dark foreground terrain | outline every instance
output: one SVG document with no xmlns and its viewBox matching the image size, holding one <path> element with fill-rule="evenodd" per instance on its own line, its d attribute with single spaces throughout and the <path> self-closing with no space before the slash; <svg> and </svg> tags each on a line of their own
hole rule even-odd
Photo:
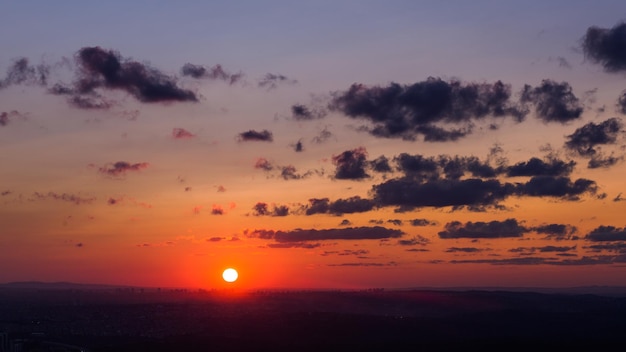
<svg viewBox="0 0 626 352">
<path fill-rule="evenodd" d="M 560 350 L 614 351 L 622 350 L 626 331 L 626 296 L 618 295 L 489 291 L 388 290 L 348 291 L 273 291 L 244 293 L 232 291 L 200 291 L 112 288 L 41 288 L 5 286 L 0 286 L 0 334 L 0 350 L 45 351 L 161 351 L 247 351 L 394 350 L 439 351 L 466 349 L 521 351 L 553 349 Z"/>
</svg>

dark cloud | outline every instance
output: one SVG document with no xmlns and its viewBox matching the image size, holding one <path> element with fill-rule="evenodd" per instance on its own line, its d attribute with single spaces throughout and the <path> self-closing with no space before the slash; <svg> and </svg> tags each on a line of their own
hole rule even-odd
<svg viewBox="0 0 626 352">
<path fill-rule="evenodd" d="M 319 119 L 325 117 L 327 114 L 326 110 L 319 108 L 309 108 L 308 106 L 301 104 L 294 104 L 291 108 L 292 118 L 296 120 L 310 120 Z"/>
<path fill-rule="evenodd" d="M 616 143 L 619 134 L 623 126 L 621 120 L 617 118 L 610 118 L 598 124 L 591 122 L 575 130 L 573 134 L 566 136 L 565 148 L 577 152 L 580 156 L 591 157 L 598 153 L 596 146 Z"/>
<path fill-rule="evenodd" d="M 568 60 L 566 58 L 562 57 L 557 57 L 556 60 L 558 63 L 559 67 L 562 67 L 567 69 L 571 69 L 572 67 Z"/>
<path fill-rule="evenodd" d="M 51 87 L 49 88 L 48 92 L 55 95 L 70 95 L 75 94 L 75 92 L 74 88 L 60 83 L 56 83 Z"/>
<path fill-rule="evenodd" d="M 238 135 L 238 140 L 241 141 L 257 141 L 272 142 L 273 140 L 273 136 L 271 132 L 267 130 L 260 131 L 250 130 L 249 131 L 243 132 Z"/>
<path fill-rule="evenodd" d="M 346 199 L 339 199 L 331 203 L 328 198 L 316 199 L 318 198 L 309 199 L 309 205 L 305 207 L 305 215 L 322 214 L 326 214 L 339 215 L 364 212 L 370 211 L 375 207 L 375 203 L 371 199 L 362 198 L 358 196 L 354 196 Z"/>
<path fill-rule="evenodd" d="M 74 95 L 68 98 L 67 101 L 70 105 L 80 109 L 101 109 L 105 110 L 111 108 L 113 105 L 113 103 L 96 94 L 92 96 L 78 95 Z"/>
<path fill-rule="evenodd" d="M 220 80 L 228 82 L 232 85 L 240 81 L 243 76 L 241 72 L 234 74 L 225 71 L 222 66 L 218 64 L 212 67 L 207 67 L 200 65 L 195 65 L 190 63 L 186 63 L 181 69 L 181 74 L 184 76 L 189 76 L 198 79 L 202 79 L 202 78 L 214 80 Z"/>
<path fill-rule="evenodd" d="M 455 221 L 445 224 L 445 230 L 438 233 L 439 237 L 443 239 L 466 238 L 504 238 L 521 237 L 529 230 L 519 224 L 516 219 L 507 219 L 503 221 L 479 222 L 467 222 L 463 225 L 460 221 Z"/>
<path fill-rule="evenodd" d="M 86 204 L 90 204 L 97 199 L 94 197 L 82 197 L 78 195 L 65 193 L 60 194 L 55 192 L 49 191 L 51 192 L 45 193 L 34 192 L 32 198 L 34 200 L 48 200 L 46 199 L 58 200 L 73 203 L 77 205 Z"/>
<path fill-rule="evenodd" d="M 15 60 L 11 66 L 7 69 L 6 76 L 0 80 L 0 89 L 6 88 L 12 85 L 25 84 L 29 84 L 46 85 L 50 69 L 47 65 L 41 64 L 36 66 L 32 66 L 27 58 L 20 58 Z"/>
<path fill-rule="evenodd" d="M 293 145 L 295 153 L 296 152 L 302 152 L 304 149 L 303 144 L 301 140 L 300 140 Z"/>
<path fill-rule="evenodd" d="M 437 157 L 426 157 L 422 155 L 410 155 L 404 152 L 392 159 L 397 165 L 399 170 L 403 172 L 408 176 L 414 179 L 422 181 L 425 180 L 436 180 L 444 176 L 449 179 L 457 180 L 469 173 L 472 177 L 489 178 L 495 177 L 503 171 L 499 168 L 494 168 L 487 162 L 480 161 L 477 157 L 472 156 L 466 157 L 441 155 Z"/>
<path fill-rule="evenodd" d="M 626 115 L 626 90 L 624 91 L 623 91 L 619 97 L 616 105 L 617 105 L 618 112 L 619 112 Z"/>
<path fill-rule="evenodd" d="M 450 253 L 456 253 L 460 252 L 465 253 L 476 253 L 484 251 L 485 249 L 478 248 L 474 247 L 451 247 L 447 249 L 446 248 L 445 252 Z"/>
<path fill-rule="evenodd" d="M 320 131 L 319 134 L 311 139 L 311 142 L 318 144 L 321 144 L 325 142 L 333 136 L 333 134 L 329 131 L 327 127 L 326 127 Z"/>
<path fill-rule="evenodd" d="M 94 109 L 101 109 L 105 110 L 110 108 L 114 105 L 113 101 L 106 99 L 101 95 L 94 91 L 83 93 L 78 92 L 76 88 L 57 83 L 48 89 L 48 93 L 55 95 L 64 95 L 68 96 L 67 100 L 68 104 L 76 108 L 89 110 Z"/>
<path fill-rule="evenodd" d="M 186 63 L 181 69 L 181 74 L 184 76 L 190 76 L 194 78 L 205 78 L 203 77 L 218 78 L 223 71 L 220 65 L 219 69 L 213 70 L 208 69 L 203 66 L 199 65 L 195 65 L 190 63 Z"/>
<path fill-rule="evenodd" d="M 571 260 L 557 260 L 553 258 L 535 257 L 510 258 L 504 259 L 487 259 L 465 260 L 455 260 L 448 262 L 454 264 L 465 264 L 469 263 L 478 264 L 505 265 L 563 265 L 567 266 L 592 265 L 596 265 L 609 264 L 623 262 L 624 259 L 618 256 L 601 256 L 597 257 L 583 257 L 579 259 Z"/>
<path fill-rule="evenodd" d="M 312 113 L 307 106 L 299 104 L 294 104 L 291 108 L 293 118 L 297 120 L 309 120 L 314 118 Z"/>
<path fill-rule="evenodd" d="M 112 205 L 130 204 L 135 206 L 139 206 L 145 208 L 152 208 L 152 205 L 149 204 L 144 202 L 137 201 L 135 198 L 127 196 L 118 196 L 117 198 L 109 197 L 107 201 L 107 205 Z M 196 207 L 195 209 L 194 207 L 194 212 L 198 213 L 201 207 Z"/>
<path fill-rule="evenodd" d="M 547 162 L 533 156 L 532 158 L 524 162 L 520 162 L 506 168 L 507 176 L 511 177 L 520 176 L 568 176 L 573 170 L 576 163 L 573 161 L 566 162 L 561 160 L 555 159 L 548 160 Z"/>
<path fill-rule="evenodd" d="M 431 221 L 427 219 L 419 218 L 414 219 L 410 220 L 410 224 L 413 226 L 423 226 L 436 225 L 437 223 L 433 221 Z"/>
<path fill-rule="evenodd" d="M 606 156 L 595 154 L 589 161 L 587 165 L 588 169 L 603 168 L 607 168 L 612 166 L 623 160 L 625 158 L 622 156 L 613 156 L 615 155 Z"/>
<path fill-rule="evenodd" d="M 258 86 L 262 88 L 267 88 L 268 90 L 277 88 L 280 84 L 287 84 L 292 85 L 297 83 L 297 80 L 291 79 L 284 75 L 278 74 L 267 73 L 264 77 L 259 80 Z"/>
<path fill-rule="evenodd" d="M 124 175 L 127 171 L 139 171 L 148 167 L 150 165 L 145 162 L 132 164 L 125 161 L 118 161 L 118 162 L 106 164 L 105 166 L 99 168 L 98 172 L 111 176 L 120 176 Z"/>
<path fill-rule="evenodd" d="M 547 224 L 536 226 L 531 229 L 539 234 L 545 234 L 547 238 L 559 240 L 566 239 L 571 239 L 571 235 L 575 234 L 577 232 L 577 228 L 574 226 L 563 224 Z"/>
<path fill-rule="evenodd" d="M 429 252 L 430 250 L 422 248 L 409 248 L 411 249 L 406 249 L 407 252 Z"/>
<path fill-rule="evenodd" d="M 591 250 L 594 252 L 608 251 L 611 252 L 626 253 L 626 243 L 622 242 L 613 242 L 609 243 L 597 244 L 594 245 L 583 247 Z"/>
<path fill-rule="evenodd" d="M 278 170 L 277 176 L 285 180 L 296 180 L 306 178 L 311 176 L 315 174 L 321 174 L 324 172 L 317 170 L 310 170 L 304 173 L 298 173 L 296 168 L 292 165 L 282 166 L 276 165 L 264 158 L 258 158 L 255 163 L 254 168 L 263 170 L 269 172 L 274 170 Z"/>
<path fill-rule="evenodd" d="M 328 198 L 313 198 L 309 199 L 309 206 L 306 207 L 305 214 L 308 215 L 319 214 L 323 214 L 328 213 L 329 207 L 330 202 Z"/>
<path fill-rule="evenodd" d="M 382 155 L 377 158 L 369 162 L 369 165 L 371 169 L 377 172 L 382 173 L 392 172 L 392 169 L 389 163 L 389 159 L 383 155 Z"/>
<path fill-rule="evenodd" d="M 348 226 L 352 225 L 352 222 L 351 221 L 347 219 L 344 219 L 340 222 L 339 226 Z"/>
<path fill-rule="evenodd" d="M 411 163 L 400 163 L 400 168 L 405 170 L 410 176 L 406 176 L 388 180 L 380 184 L 373 185 L 371 191 L 372 199 L 377 206 L 397 206 L 404 211 L 426 206 L 439 207 L 451 206 L 458 210 L 464 207 L 481 211 L 486 207 L 499 207 L 499 202 L 511 196 L 552 197 L 560 198 L 564 200 L 577 200 L 584 194 L 594 194 L 598 191 L 595 181 L 584 179 L 578 179 L 574 181 L 567 177 L 543 176 L 535 176 L 526 182 L 518 183 L 503 183 L 496 179 L 482 179 L 478 178 L 458 179 L 439 179 L 439 171 L 435 171 L 438 166 L 433 159 L 407 158 Z M 456 172 L 448 171 L 453 176 Z"/>
<path fill-rule="evenodd" d="M 298 242 L 286 242 L 282 243 L 273 243 L 267 244 L 267 247 L 272 248 L 297 248 L 312 249 L 317 248 L 321 246 L 322 245 L 318 243 Z"/>
<path fill-rule="evenodd" d="M 431 242 L 430 240 L 420 235 L 417 235 L 409 239 L 401 239 L 397 241 L 397 244 L 403 246 L 412 246 L 419 245 L 424 246 L 430 244 Z"/>
<path fill-rule="evenodd" d="M 388 219 L 386 222 L 393 225 L 397 226 L 401 226 L 403 225 L 403 221 L 400 219 Z"/>
<path fill-rule="evenodd" d="M 289 165 L 281 168 L 281 177 L 286 180 L 294 179 L 298 179 L 302 176 L 297 174 L 296 169 L 293 165 Z"/>
<path fill-rule="evenodd" d="M 618 228 L 613 226 L 599 226 L 588 233 L 585 238 L 590 241 L 596 242 L 605 241 L 626 241 L 626 227 L 622 228 Z"/>
<path fill-rule="evenodd" d="M 385 228 L 378 226 L 373 227 L 354 227 L 338 229 L 297 229 L 289 231 L 256 230 L 248 234 L 249 237 L 254 237 L 264 239 L 273 239 L 277 242 L 300 242 L 311 241 L 334 240 L 352 240 L 373 239 L 396 238 L 402 236 L 403 232 L 399 230 Z"/>
<path fill-rule="evenodd" d="M 605 71 L 610 72 L 616 72 L 626 70 L 626 23 L 622 22 L 609 29 L 593 26 L 588 28 L 586 33 L 582 39 L 582 48 L 585 56 L 594 62 L 602 65 Z"/>
<path fill-rule="evenodd" d="M 364 169 L 368 166 L 367 159 L 367 151 L 363 146 L 355 149 L 345 151 L 338 155 L 332 157 L 332 162 L 336 165 L 336 169 L 334 177 L 337 179 L 347 179 L 358 180 L 370 177 L 369 176 Z"/>
<path fill-rule="evenodd" d="M 348 263 L 332 264 L 328 264 L 328 266 L 335 267 L 343 267 L 341 266 L 355 267 L 359 266 L 364 267 L 376 267 L 393 266 L 397 266 L 397 262 L 392 261 L 391 262 L 385 263 L 366 262 L 354 263 Z"/>
<path fill-rule="evenodd" d="M 223 240 L 225 238 L 221 237 L 213 237 L 209 238 L 205 241 L 212 242 L 218 242 Z"/>
<path fill-rule="evenodd" d="M 145 64 L 121 57 L 119 53 L 111 50 L 106 50 L 99 47 L 84 47 L 78 51 L 75 57 L 79 68 L 79 78 L 75 84 L 74 89 L 78 94 L 91 94 L 98 88 L 123 90 L 130 94 L 140 101 L 145 103 L 182 101 L 198 101 L 197 97 L 192 91 L 183 89 L 178 86 L 176 80 Z"/>
<path fill-rule="evenodd" d="M 224 209 L 221 206 L 217 205 L 213 205 L 211 210 L 211 214 L 214 215 L 224 215 L 225 213 Z"/>
<path fill-rule="evenodd" d="M 275 232 L 274 230 L 256 229 L 252 231 L 245 231 L 244 233 L 247 237 L 254 238 L 264 239 L 268 240 L 273 238 Z"/>
<path fill-rule="evenodd" d="M 567 177 L 540 176 L 536 176 L 531 178 L 528 182 L 522 184 L 518 184 L 515 191 L 517 195 L 524 196 L 533 196 L 542 197 L 547 196 L 554 197 L 558 197 L 571 200 L 578 200 L 580 195 L 587 193 L 595 194 L 597 190 L 597 186 L 595 181 L 580 178 L 574 181 Z"/>
<path fill-rule="evenodd" d="M 469 173 L 472 177 L 487 178 L 491 178 L 495 177 L 502 172 L 501 167 L 495 168 L 490 165 L 488 161 L 482 161 L 473 156 L 465 157 L 454 156 L 456 157 L 439 156 L 439 163 L 443 170 L 447 178 L 455 179 L 460 177 L 467 173 Z"/>
<path fill-rule="evenodd" d="M 407 175 L 420 180 L 425 179 L 429 179 L 433 180 L 439 178 L 439 164 L 434 157 L 425 157 L 422 155 L 410 155 L 406 153 L 402 153 L 392 159 L 397 164 L 399 169 Z"/>
<path fill-rule="evenodd" d="M 271 162 L 264 158 L 258 158 L 255 163 L 254 168 L 259 169 L 265 170 L 266 171 L 270 171 L 274 169 L 274 166 Z"/>
<path fill-rule="evenodd" d="M 525 255 L 533 254 L 537 252 L 546 253 L 563 253 L 568 252 L 575 251 L 577 247 L 575 246 L 554 246 L 548 245 L 550 246 L 536 247 L 521 247 L 510 249 L 509 252 L 515 253 L 519 253 Z"/>
<path fill-rule="evenodd" d="M 365 212 L 372 210 L 375 206 L 375 204 L 372 200 L 368 199 L 360 198 L 359 196 L 355 196 L 345 199 L 339 199 L 333 202 L 329 203 L 328 208 L 328 212 L 335 215 L 340 215 L 345 214 Z"/>
<path fill-rule="evenodd" d="M 375 203 L 381 206 L 398 206 L 410 209 L 411 208 L 431 206 L 435 207 L 477 205 L 494 205 L 515 192 L 515 186 L 509 183 L 503 184 L 496 180 L 484 180 L 475 178 L 462 180 L 436 180 L 419 183 L 410 178 L 405 177 L 390 180 L 372 187 L 373 194 Z"/>
<path fill-rule="evenodd" d="M 408 85 L 392 83 L 387 86 L 376 86 L 368 87 L 362 84 L 354 84 L 347 90 L 334 93 L 329 108 L 353 118 L 364 118 L 375 125 L 369 132 L 380 137 L 396 137 L 412 139 L 421 134 L 433 141 L 457 139 L 470 132 L 463 130 L 445 130 L 434 125 L 438 123 L 467 124 L 488 116 L 495 117 L 510 115 L 521 121 L 526 113 L 510 102 L 511 88 L 499 81 L 492 83 L 465 83 L 458 81 L 447 82 L 430 76 L 427 80 Z"/>
<path fill-rule="evenodd" d="M 534 88 L 528 85 L 523 88 L 521 95 L 521 103 L 532 103 L 535 107 L 537 117 L 545 122 L 556 122 L 565 123 L 580 118 L 583 112 L 583 108 L 582 104 L 577 97 L 573 94 L 571 86 L 566 82 L 559 83 L 551 80 L 543 80 L 540 86 Z"/>
<path fill-rule="evenodd" d="M 289 207 L 285 205 L 273 205 L 272 209 L 270 209 L 268 204 L 263 202 L 257 202 L 253 208 L 253 215 L 258 216 L 271 216 L 278 217 L 287 216 L 289 213 Z"/>
<path fill-rule="evenodd" d="M 461 138 L 471 133 L 471 128 L 455 129 L 445 129 L 441 127 L 432 125 L 425 125 L 421 126 L 417 126 L 415 129 L 416 132 L 423 135 L 424 141 L 429 142 L 439 142 L 456 141 Z M 371 133 L 377 136 L 388 137 L 385 135 L 380 135 L 378 129 L 374 129 Z"/>
<path fill-rule="evenodd" d="M 538 252 L 567 252 L 576 250 L 576 246 L 570 246 L 572 247 L 564 246 L 545 246 L 541 247 L 537 247 Z"/>
<path fill-rule="evenodd" d="M 0 126 L 5 126 L 12 120 L 16 117 L 24 117 L 24 114 L 21 113 L 15 110 L 13 110 L 9 112 L 1 112 L 0 115 Z"/>
<path fill-rule="evenodd" d="M 255 217 L 256 216 L 262 216 L 269 215 L 270 213 L 270 211 L 268 209 L 268 205 L 267 203 L 259 202 L 255 204 L 253 208 Z"/>
<path fill-rule="evenodd" d="M 347 249 L 337 253 L 335 253 L 339 256 L 352 256 L 363 257 L 368 254 L 371 251 L 363 249 L 355 250 L 353 250 Z"/>
<path fill-rule="evenodd" d="M 186 139 L 193 138 L 196 136 L 195 135 L 188 131 L 182 128 L 173 128 L 172 131 L 172 137 L 175 139 Z"/>
<path fill-rule="evenodd" d="M 311 170 L 306 172 L 302 174 L 299 174 L 296 169 L 293 165 L 289 165 L 287 166 L 283 166 L 279 167 L 280 169 L 280 177 L 284 179 L 285 180 L 295 180 L 305 178 L 317 173 L 319 174 L 319 172 L 315 170 Z"/>
</svg>

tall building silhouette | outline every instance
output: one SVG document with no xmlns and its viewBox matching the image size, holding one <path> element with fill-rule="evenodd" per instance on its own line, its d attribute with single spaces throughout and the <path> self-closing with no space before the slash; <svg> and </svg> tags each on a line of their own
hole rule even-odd
<svg viewBox="0 0 626 352">
<path fill-rule="evenodd" d="M 9 341 L 8 334 L 5 332 L 0 332 L 0 352 L 9 352 Z"/>
</svg>

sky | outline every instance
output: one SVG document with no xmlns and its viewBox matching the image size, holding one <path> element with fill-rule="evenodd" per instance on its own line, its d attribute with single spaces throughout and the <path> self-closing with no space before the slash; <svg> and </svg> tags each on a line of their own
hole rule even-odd
<svg viewBox="0 0 626 352">
<path fill-rule="evenodd" d="M 626 4 L 622 1 L 319 1 L 304 3 L 274 0 L 260 1 L 3 2 L 0 44 L 0 251 L 0 281 L 61 281 L 157 287 L 262 288 L 558 287 L 623 284 L 626 276 L 626 127 Z M 225 284 L 220 275 L 227 266 L 239 270 L 239 281 Z"/>
</svg>

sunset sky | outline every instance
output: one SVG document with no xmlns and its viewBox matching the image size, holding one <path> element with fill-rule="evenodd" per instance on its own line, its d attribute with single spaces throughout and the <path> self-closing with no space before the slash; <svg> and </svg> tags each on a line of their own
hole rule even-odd
<svg viewBox="0 0 626 352">
<path fill-rule="evenodd" d="M 626 34 L 626 1 L 318 1 L 306 2 L 278 1 L 199 1 L 5 2 L 0 7 L 4 15 L 0 25 L 0 232 L 0 281 L 63 281 L 161 287 L 319 288 L 624 285 L 626 276 Z M 226 285 L 220 275 L 227 266 L 239 269 L 239 281 Z"/>
</svg>

